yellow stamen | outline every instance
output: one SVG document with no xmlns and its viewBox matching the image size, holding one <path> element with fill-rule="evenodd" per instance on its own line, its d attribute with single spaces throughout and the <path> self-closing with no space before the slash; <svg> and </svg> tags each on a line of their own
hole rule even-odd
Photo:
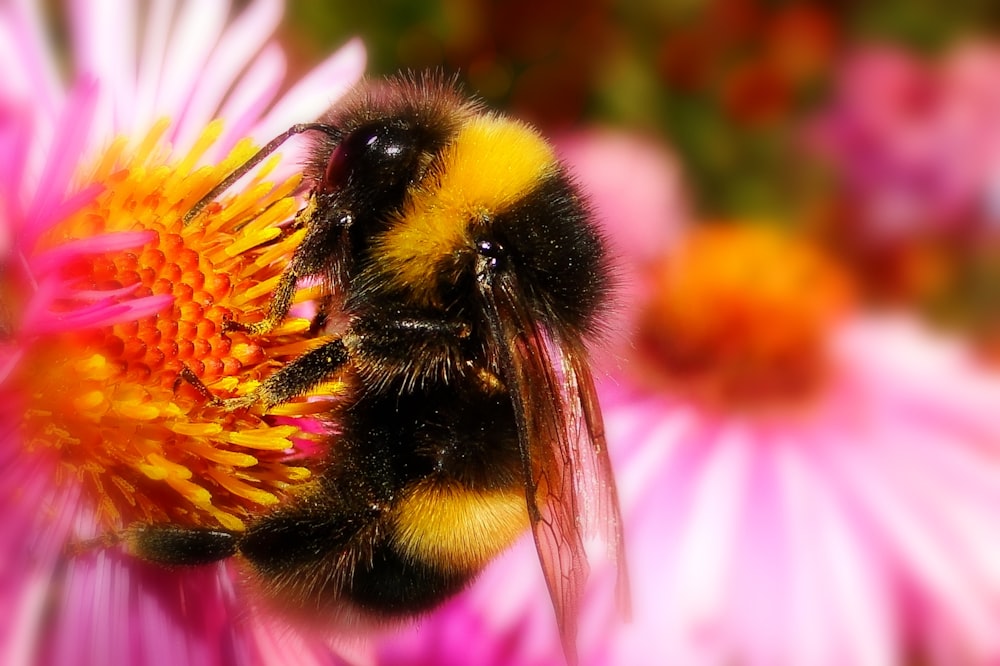
<svg viewBox="0 0 1000 666">
<path fill-rule="evenodd" d="M 223 329 L 225 320 L 255 321 L 266 308 L 276 281 L 304 232 L 283 235 L 279 224 L 293 217 L 300 204 L 292 197 L 298 178 L 273 185 L 263 180 L 279 160 L 267 160 L 243 189 L 232 188 L 187 226 L 181 220 L 193 204 L 256 151 L 249 141 L 240 142 L 220 165 L 197 166 L 222 132 L 221 123 L 212 122 L 188 153 L 174 160 L 163 140 L 170 123 L 164 120 L 136 143 L 117 139 L 83 177 L 81 185 L 100 183 L 105 189 L 88 206 L 53 227 L 39 244 L 39 252 L 58 249 L 69 242 L 93 239 L 93 251 L 65 261 L 57 276 L 68 290 L 55 307 L 70 313 L 107 292 L 110 312 L 120 312 L 138 299 L 159 299 L 160 311 L 113 324 L 73 328 L 44 336 L 28 348 L 14 380 L 28 398 L 24 423 L 26 446 L 58 449 L 66 479 L 80 479 L 107 529 L 118 529 L 138 520 L 243 530 L 247 520 L 306 480 L 319 460 L 324 442 L 314 426 L 300 430 L 295 420 L 322 418 L 341 385 L 329 383 L 288 404 L 266 410 L 261 407 L 229 413 L 216 406 L 184 377 L 190 371 L 218 398 L 245 395 L 279 367 L 322 342 L 309 337 L 309 321 L 291 317 L 272 333 L 260 337 Z M 151 231 L 149 242 L 123 250 L 101 250 L 100 234 Z"/>
</svg>

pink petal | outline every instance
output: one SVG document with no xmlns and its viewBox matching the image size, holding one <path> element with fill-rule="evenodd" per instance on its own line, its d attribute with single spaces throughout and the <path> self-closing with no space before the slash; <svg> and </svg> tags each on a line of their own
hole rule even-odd
<svg viewBox="0 0 1000 666">
<path fill-rule="evenodd" d="M 739 426 L 730 424 L 722 428 L 713 439 L 704 441 L 703 445 L 711 449 L 694 489 L 692 504 L 683 532 L 678 543 L 679 550 L 673 584 L 682 622 L 694 638 L 703 636 L 709 640 L 719 628 L 718 623 L 727 598 L 727 586 L 733 573 L 737 528 L 741 508 L 746 498 L 752 443 L 749 433 Z"/>
<path fill-rule="evenodd" d="M 210 57 L 203 63 L 197 85 L 185 109 L 182 125 L 175 134 L 177 143 L 182 146 L 191 144 L 201 133 L 205 125 L 216 117 L 229 117 L 218 113 L 221 101 L 240 78 L 239 74 L 262 49 L 280 22 L 284 5 L 278 0 L 257 0 L 238 15 L 221 36 Z"/>
<path fill-rule="evenodd" d="M 317 118 L 358 81 L 364 71 L 366 56 L 362 42 L 358 39 L 352 39 L 293 86 L 256 126 L 251 134 L 257 142 L 267 141 L 295 123 L 311 121 Z"/>
<path fill-rule="evenodd" d="M 38 236 L 53 222 L 50 211 L 60 205 L 70 188 L 71 179 L 78 165 L 77 161 L 83 153 L 91 128 L 91 123 L 98 97 L 98 85 L 92 80 L 82 79 L 73 88 L 51 144 L 58 148 L 50 152 L 33 201 L 29 208 L 33 213 L 18 231 L 20 245 L 25 248 L 33 248 Z"/>
<path fill-rule="evenodd" d="M 714 642 L 717 648 L 729 648 L 748 664 L 782 663 L 786 655 L 795 655 L 794 635 L 810 617 L 795 615 L 790 576 L 792 553 L 788 552 L 792 541 L 782 513 L 783 507 L 772 459 L 773 448 L 780 447 L 780 442 L 766 440 L 758 433 L 752 464 L 748 472 L 746 501 L 741 505 L 734 550 L 736 562 L 728 583 L 724 614 L 720 619 L 718 633 Z"/>
<path fill-rule="evenodd" d="M 67 330 L 81 330 L 98 326 L 106 326 L 133 321 L 165 312 L 173 305 L 174 297 L 170 294 L 159 294 L 118 303 L 110 300 L 97 303 L 65 313 L 52 314 L 44 320 L 33 322 L 32 331 L 38 333 L 46 333 Z"/>
<path fill-rule="evenodd" d="M 100 82 L 103 92 L 99 99 L 95 116 L 103 137 L 114 136 L 116 128 L 121 127 L 123 119 L 130 119 L 132 115 L 131 107 L 135 98 L 135 50 L 138 39 L 136 32 L 136 3 L 125 0 L 78 0 L 70 4 L 70 26 L 73 31 L 73 61 L 80 75 L 92 77 Z"/>
<path fill-rule="evenodd" d="M 0 42 L 13 48 L 16 62 L 4 69 L 6 77 L 18 77 L 24 91 L 29 91 L 36 110 L 41 115 L 50 119 L 55 117 L 64 100 L 64 95 L 57 63 L 45 37 L 44 22 L 40 13 L 39 3 L 28 0 L 17 0 L 0 9 L 0 23 L 5 26 L 4 34 L 0 34 Z"/>
<path fill-rule="evenodd" d="M 37 254 L 31 261 L 31 267 L 36 275 L 43 275 L 59 267 L 72 259 L 83 255 L 107 252 L 115 252 L 140 247 L 150 242 L 156 238 L 156 233 L 152 231 L 130 231 L 128 232 L 114 232 L 65 242 L 50 250 Z"/>
<path fill-rule="evenodd" d="M 887 477 L 897 486 L 897 492 L 906 497 L 912 511 L 936 534 L 939 542 L 947 545 L 954 567 L 966 572 L 978 588 L 1000 596 L 1000 561 L 995 554 L 1000 551 L 1000 536 L 995 529 L 997 511 L 1000 507 L 1000 458 L 996 453 L 982 453 L 969 446 L 975 437 L 962 437 L 961 432 L 943 434 L 902 420 L 880 433 L 885 445 L 871 449 L 872 465 L 885 465 Z M 952 484 L 945 485 L 948 475 L 957 473 L 959 478 L 951 477 Z M 961 490 L 945 492 L 942 488 Z"/>
<path fill-rule="evenodd" d="M 26 179 L 29 174 L 29 155 L 34 124 L 27 110 L 19 105 L 12 108 L 1 109 L 4 116 L 0 121 L 0 152 L 5 159 L 0 160 L 0 214 L 0 234 L 4 234 L 0 242 L 0 252 L 4 255 L 11 251 L 16 242 L 15 235 L 19 220 L 23 216 L 22 209 L 27 188 Z"/>
<path fill-rule="evenodd" d="M 157 119 L 174 111 L 161 108 L 160 99 L 164 62 L 173 14 L 176 4 L 173 0 L 155 0 L 146 4 L 148 15 L 141 33 L 140 55 L 138 60 L 133 117 L 130 125 L 121 129 L 132 134 L 140 134 L 147 130 Z"/>
<path fill-rule="evenodd" d="M 664 471 L 670 468 L 673 456 L 678 455 L 684 443 L 693 437 L 697 429 L 697 419 L 693 410 L 678 409 L 664 412 L 662 418 L 649 418 L 651 405 L 657 414 L 662 401 L 655 396 L 646 403 L 640 402 L 608 412 L 605 426 L 609 441 L 636 445 L 616 447 L 614 454 L 616 459 L 628 462 L 615 467 L 620 502 L 623 507 L 631 507 L 644 500 L 655 485 L 661 484 Z"/>
<path fill-rule="evenodd" d="M 218 666 L 232 659 L 236 644 L 233 625 L 229 621 L 235 605 L 228 572 L 220 565 L 180 571 L 170 571 L 142 562 L 113 550 L 104 550 L 80 555 L 67 563 L 65 578 L 57 589 L 60 597 L 52 607 L 51 634 L 40 663 L 95 665 L 135 664 L 173 666 L 180 663 L 202 666 Z M 243 654 L 244 659 L 253 660 L 253 654 Z"/>
<path fill-rule="evenodd" d="M 279 46 L 273 44 L 264 48 L 250 66 L 245 76 L 241 77 L 227 98 L 219 116 L 226 119 L 224 131 L 217 144 L 216 152 L 220 155 L 226 154 L 238 140 L 248 135 L 266 109 L 271 104 L 281 87 L 286 71 L 286 56 Z"/>
<path fill-rule="evenodd" d="M 886 586 L 886 574 L 878 569 L 870 551 L 859 540 L 862 536 L 844 511 L 840 500 L 826 483 L 822 468 L 810 462 L 801 447 L 810 443 L 801 441 L 774 449 L 777 479 L 791 539 L 788 575 L 795 604 L 788 633 L 798 663 L 809 664 L 831 663 L 833 655 L 844 663 L 876 666 L 896 663 L 894 636 L 898 635 L 898 628 L 892 623 L 890 593 Z"/>
<path fill-rule="evenodd" d="M 172 125 L 170 138 L 178 152 L 186 152 L 191 146 L 175 141 L 183 126 L 183 118 L 192 95 L 199 84 L 203 65 L 207 62 L 226 25 L 231 3 L 220 0 L 209 3 L 190 1 L 185 3 L 170 34 L 170 41 L 166 49 L 157 110 L 161 114 L 171 117 L 176 123 Z"/>
<path fill-rule="evenodd" d="M 304 666 L 345 666 L 349 663 L 358 666 L 374 663 L 370 643 L 340 647 L 334 650 L 319 641 L 303 638 L 301 634 L 267 618 L 252 623 L 253 649 L 256 653 L 257 663 L 278 666 L 282 664 L 292 664 Z M 350 661 L 341 658 L 340 654 L 351 655 Z"/>
<path fill-rule="evenodd" d="M 857 511 L 868 519 L 903 573 L 912 580 L 919 581 L 920 588 L 941 611 L 953 618 L 962 640 L 990 651 L 999 643 L 995 628 L 995 620 L 982 603 L 983 599 L 967 572 L 956 570 L 954 561 L 948 552 L 948 545 L 940 541 L 941 535 L 934 533 L 919 513 L 911 510 L 909 494 L 902 490 L 890 474 L 892 470 L 884 465 L 870 465 L 871 450 L 858 448 L 856 438 L 847 439 L 835 435 L 824 445 L 822 463 L 830 479 L 836 481 L 843 496 L 858 507 Z"/>
<path fill-rule="evenodd" d="M 33 663 L 39 637 L 37 630 L 49 611 L 51 580 L 64 545 L 69 537 L 75 512 L 79 506 L 79 487 L 72 483 L 65 483 L 59 491 L 53 489 L 57 461 L 44 453 L 26 458 L 17 429 L 0 439 L 0 505 L 4 518 L 0 526 L 0 537 L 5 545 L 0 550 L 0 663 L 9 664 Z M 9 422 L 4 424 L 5 430 L 11 426 Z"/>
</svg>

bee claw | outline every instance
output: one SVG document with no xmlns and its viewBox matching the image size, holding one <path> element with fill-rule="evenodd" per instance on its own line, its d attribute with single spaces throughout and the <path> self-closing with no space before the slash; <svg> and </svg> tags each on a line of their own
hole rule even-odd
<svg viewBox="0 0 1000 666">
<path fill-rule="evenodd" d="M 183 365 L 174 383 L 174 391 L 176 392 L 182 382 L 188 382 L 205 398 L 208 407 L 220 408 L 227 412 L 233 412 L 253 405 L 260 400 L 256 392 L 252 392 L 246 395 L 226 399 L 220 398 L 210 391 L 188 366 Z"/>
<path fill-rule="evenodd" d="M 216 407 L 221 406 L 222 402 L 218 397 L 214 395 L 195 373 L 186 364 L 182 364 L 180 371 L 174 381 L 173 390 L 176 394 L 183 382 L 186 382 L 195 388 L 195 389 L 207 402 L 211 406 Z"/>
<path fill-rule="evenodd" d="M 222 331 L 225 332 L 239 331 L 242 332 L 247 330 L 247 326 L 238 322 L 231 318 L 225 318 L 222 322 Z"/>
<path fill-rule="evenodd" d="M 249 335 L 254 336 L 266 334 L 275 328 L 275 325 L 268 320 L 264 320 L 256 323 L 246 324 L 237 321 L 233 319 L 227 319 L 222 321 L 222 328 L 223 332 L 243 332 Z"/>
</svg>

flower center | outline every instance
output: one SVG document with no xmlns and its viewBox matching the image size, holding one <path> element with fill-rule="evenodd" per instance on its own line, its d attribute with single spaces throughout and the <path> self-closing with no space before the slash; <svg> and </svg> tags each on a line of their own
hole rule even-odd
<svg viewBox="0 0 1000 666">
<path fill-rule="evenodd" d="M 159 140 L 168 125 L 161 123 L 137 148 L 117 141 L 85 179 L 104 188 L 91 202 L 50 229 L 29 261 L 44 307 L 42 315 L 25 314 L 18 336 L 26 352 L 10 383 L 26 402 L 24 428 L 28 450 L 56 449 L 65 478 L 81 481 L 105 527 L 113 530 L 138 520 L 242 529 L 245 519 L 279 499 L 309 476 L 323 441 L 318 415 L 331 408 L 327 397 L 338 389 L 330 384 L 299 400 L 267 411 L 253 410 L 228 413 L 213 404 L 195 384 L 200 382 L 219 398 L 245 394 L 276 368 L 315 346 L 307 320 L 291 317 L 270 335 L 256 336 L 223 329 L 226 319 L 247 322 L 261 317 L 281 271 L 304 232 L 284 233 L 278 224 L 294 215 L 296 177 L 276 187 L 262 181 L 267 167 L 248 185 L 226 196 L 187 226 L 181 218 L 196 200 L 254 153 L 250 143 L 240 143 L 220 165 L 195 169 L 197 161 L 218 135 L 221 126 L 211 124 L 192 153 L 172 161 Z M 302 290 L 297 300 L 308 299 L 310 290 Z"/>
<path fill-rule="evenodd" d="M 851 302 L 849 281 L 833 264 L 808 244 L 783 237 L 768 229 L 743 225 L 730 227 L 706 227 L 694 232 L 683 245 L 660 265 L 653 276 L 653 294 L 640 318 L 637 347 L 641 356 L 650 361 L 650 375 L 716 406 L 755 408 L 787 405 L 809 399 L 821 387 L 826 371 L 825 335 Z"/>
</svg>

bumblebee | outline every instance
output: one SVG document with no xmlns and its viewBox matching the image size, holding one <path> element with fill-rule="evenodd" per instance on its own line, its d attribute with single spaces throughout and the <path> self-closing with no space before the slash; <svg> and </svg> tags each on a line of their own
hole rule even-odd
<svg viewBox="0 0 1000 666">
<path fill-rule="evenodd" d="M 252 521 L 243 532 L 149 524 L 132 528 L 125 543 L 135 556 L 170 565 L 200 564 L 237 556 L 268 599 L 302 614 L 391 619 L 426 612 L 466 586 L 484 566 L 528 529 L 532 530 L 565 648 L 573 655 L 576 612 L 588 573 L 583 536 L 594 525 L 617 555 L 620 593 L 625 591 L 621 523 L 599 407 L 584 343 L 595 332 L 611 286 L 606 247 L 582 196 L 548 144 L 529 126 L 488 111 L 461 95 L 451 81 L 432 75 L 364 83 L 316 122 L 293 126 L 269 143 L 189 210 L 188 220 L 290 137 L 304 132 L 314 141 L 303 173 L 309 196 L 294 223 L 306 229 L 260 322 L 231 322 L 229 326 L 258 334 L 274 329 L 287 315 L 297 283 L 304 278 L 322 279 L 327 294 L 320 319 L 335 308 L 347 318 L 344 330 L 272 374 L 248 396 L 219 401 L 229 409 L 284 403 L 338 373 L 352 377 L 322 471 L 289 501 Z"/>
</svg>

